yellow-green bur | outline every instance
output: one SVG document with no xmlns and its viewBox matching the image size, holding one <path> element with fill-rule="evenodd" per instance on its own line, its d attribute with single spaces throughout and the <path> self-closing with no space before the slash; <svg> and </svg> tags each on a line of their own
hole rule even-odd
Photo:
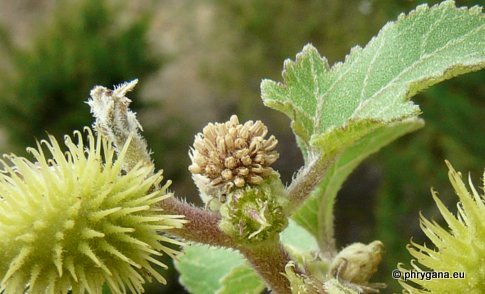
<svg viewBox="0 0 485 294">
<path fill-rule="evenodd" d="M 139 165 L 126 173 L 122 172 L 122 163 L 128 144 L 121 151 L 117 157 L 111 143 L 100 137 L 95 138 L 90 129 L 86 129 L 88 139 L 85 147 L 81 132 L 76 132 L 77 145 L 67 135 L 65 141 L 68 150 L 64 154 L 54 137 L 40 143 L 37 149 L 28 149 L 35 156 L 35 163 L 14 155 L 7 155 L 4 170 L 0 177 L 0 292 L 8 293 L 68 293 L 101 293 L 105 282 L 113 292 L 142 293 L 144 280 L 153 278 L 164 284 L 165 280 L 158 271 L 158 267 L 167 267 L 155 258 L 164 252 L 172 256 L 177 252 L 160 242 L 178 243 L 158 233 L 168 229 L 181 226 L 182 222 L 178 216 L 164 215 L 158 205 L 162 200 L 172 195 L 166 193 L 167 184 L 163 187 L 152 191 L 153 187 L 158 187 L 162 179 L 161 171 L 153 175 L 152 168 Z M 41 147 L 44 143 L 52 157 L 47 159 Z"/>
</svg>

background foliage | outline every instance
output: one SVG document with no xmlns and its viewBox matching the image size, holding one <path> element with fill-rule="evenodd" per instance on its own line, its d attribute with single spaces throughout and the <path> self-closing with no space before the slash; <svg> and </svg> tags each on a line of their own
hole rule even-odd
<svg viewBox="0 0 485 294">
<path fill-rule="evenodd" d="M 143 13 L 128 13 L 134 8 L 119 2 L 80 0 L 55 2 L 41 25 L 35 25 L 24 46 L 15 41 L 15 23 L 3 21 L 0 90 L 0 121 L 10 144 L 8 151 L 19 150 L 34 143 L 34 137 L 43 138 L 46 131 L 58 136 L 91 123 L 88 107 L 83 103 L 95 83 L 110 86 L 138 76 L 142 89 L 130 95 L 140 113 L 150 147 L 154 150 L 156 162 L 174 182 L 173 188 L 182 198 L 196 193 L 186 170 L 188 145 L 206 122 L 226 120 L 233 112 L 239 114 L 241 119 L 262 119 L 282 143 L 278 147 L 282 157 L 275 165 L 287 182 L 302 163 L 286 118 L 281 114 L 266 108 L 261 103 L 259 85 L 262 78 L 279 80 L 284 58 L 293 58 L 309 41 L 332 63 L 342 60 L 354 44 L 364 45 L 387 21 L 395 19 L 400 12 L 408 11 L 424 1 L 348 0 L 315 0 L 293 1 L 288 0 L 180 1 L 141 1 Z M 353 241 L 369 242 L 375 239 L 381 239 L 387 248 L 384 264 L 375 280 L 387 282 L 395 292 L 399 289 L 389 274 L 398 262 L 410 259 L 404 247 L 412 235 L 419 244 L 425 240 L 418 227 L 418 210 L 430 218 L 437 215 L 429 190 L 431 186 L 438 188 L 444 201 L 455 202 L 447 180 L 444 159 L 450 160 L 458 170 L 469 171 L 477 179 L 484 169 L 485 125 L 481 123 L 485 104 L 485 73 L 479 72 L 454 79 L 429 89 L 414 99 L 422 108 L 426 126 L 417 132 L 402 138 L 364 163 L 346 183 L 337 202 L 337 239 L 339 248 Z M 483 1 L 456 1 L 459 6 L 484 5 Z M 164 288 L 171 293 L 181 290 Z M 431 5 L 439 1 L 426 1 Z"/>
<path fill-rule="evenodd" d="M 8 125 L 6 129 L 9 141 L 18 146 L 25 146 L 34 144 L 34 138 L 42 138 L 45 130 L 57 136 L 69 133 L 83 125 L 88 125 L 92 121 L 87 105 L 83 104 L 91 88 L 96 84 L 107 85 L 118 84 L 122 81 L 136 77 L 142 78 L 151 73 L 159 66 L 160 61 L 149 51 L 145 34 L 149 24 L 149 16 L 145 15 L 122 27 L 121 21 L 114 10 L 109 8 L 104 1 L 87 0 L 77 3 L 60 3 L 52 13 L 51 20 L 36 36 L 28 48 L 19 48 L 12 43 L 7 33 L 1 42 L 7 50 L 10 68 L 4 69 L 1 85 L 0 107 L 2 114 L 0 121 L 3 125 Z"/>
</svg>

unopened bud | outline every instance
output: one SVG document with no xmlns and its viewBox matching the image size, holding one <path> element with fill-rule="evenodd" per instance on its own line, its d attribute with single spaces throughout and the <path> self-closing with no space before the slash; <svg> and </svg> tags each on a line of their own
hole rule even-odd
<svg viewBox="0 0 485 294">
<path fill-rule="evenodd" d="M 192 174 L 206 204 L 216 198 L 217 202 L 222 202 L 219 196 L 231 193 L 233 189 L 242 188 L 248 185 L 259 185 L 275 172 L 270 166 L 278 159 L 279 155 L 275 149 L 277 142 L 276 138 L 272 136 L 265 138 L 268 132 L 267 127 L 260 121 L 249 121 L 240 125 L 237 115 L 233 115 L 226 123 L 211 123 L 204 127 L 202 133 L 197 134 L 190 154 L 192 162 L 188 169 Z M 219 205 L 209 205 L 218 209 Z M 210 184 L 212 187 L 201 186 Z M 200 177 L 207 179 L 203 181 Z"/>
<path fill-rule="evenodd" d="M 231 236 L 246 243 L 256 243 L 274 238 L 287 226 L 287 219 L 284 214 L 283 209 L 286 199 L 283 185 L 277 176 L 274 176 L 263 182 L 262 178 L 252 178 L 252 181 L 259 183 L 255 186 L 248 185 L 240 189 L 236 189 L 228 194 L 227 200 L 220 208 L 221 218 L 220 227 L 222 231 Z"/>
<path fill-rule="evenodd" d="M 384 247 L 381 241 L 375 241 L 367 245 L 362 243 L 355 243 L 348 246 L 339 252 L 332 262 L 330 269 L 330 274 L 335 277 L 343 280 L 357 284 L 367 284 L 369 280 L 376 271 L 381 260 Z"/>
</svg>

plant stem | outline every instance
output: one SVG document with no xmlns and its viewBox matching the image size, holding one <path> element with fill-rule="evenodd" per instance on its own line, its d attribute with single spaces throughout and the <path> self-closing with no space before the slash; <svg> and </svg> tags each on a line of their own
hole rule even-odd
<svg viewBox="0 0 485 294">
<path fill-rule="evenodd" d="M 162 201 L 162 208 L 171 214 L 184 215 L 187 222 L 181 229 L 174 229 L 169 232 L 186 240 L 216 246 L 220 246 L 237 249 L 247 258 L 254 268 L 264 280 L 269 288 L 275 293 L 290 294 L 289 281 L 281 274 L 285 272 L 285 267 L 291 259 L 279 241 L 271 242 L 267 242 L 258 246 L 245 247 L 237 244 L 228 236 L 221 231 L 218 226 L 220 218 L 217 214 L 195 207 L 174 197 Z"/>
<path fill-rule="evenodd" d="M 283 274 L 285 271 L 285 267 L 291 259 L 279 241 L 277 242 L 273 242 L 265 243 L 261 245 L 253 247 L 242 247 L 238 250 L 247 258 L 254 268 L 264 280 L 269 288 L 275 293 L 282 294 L 291 294 L 289 282 Z"/>
<path fill-rule="evenodd" d="M 321 213 L 318 220 L 321 225 L 319 227 L 321 230 L 317 236 L 317 240 L 320 250 L 324 257 L 328 260 L 332 260 L 337 253 L 334 231 L 334 209 L 336 194 L 326 190 L 322 197 L 320 211 L 324 211 L 324 213 Z"/>
<path fill-rule="evenodd" d="M 171 197 L 162 201 L 161 207 L 171 214 L 179 215 L 183 215 L 188 222 L 181 229 L 174 229 L 169 232 L 186 240 L 216 246 L 235 248 L 236 246 L 235 242 L 228 236 L 221 231 L 218 226 L 220 218 L 217 214 L 201 209 L 181 201 L 175 197 Z"/>
<path fill-rule="evenodd" d="M 320 155 L 313 158 L 299 173 L 288 188 L 288 193 L 290 200 L 285 213 L 289 215 L 302 205 L 305 200 L 312 194 L 320 199 L 320 206 L 318 214 L 318 222 L 320 230 L 316 236 L 318 244 L 322 253 L 325 258 L 330 260 L 335 256 L 336 252 L 334 233 L 334 214 L 333 210 L 336 196 L 338 190 L 341 186 L 342 182 L 328 184 L 323 182 L 326 180 L 335 181 L 339 181 L 340 178 L 332 179 L 324 178 L 330 171 L 330 175 L 335 172 L 332 168 L 335 161 L 329 161 L 327 156 L 323 157 Z M 322 185 L 327 187 L 327 189 L 321 189 Z"/>
<path fill-rule="evenodd" d="M 289 202 L 286 213 L 287 215 L 291 215 L 291 213 L 298 209 L 314 190 L 316 186 L 320 183 L 324 176 L 326 172 L 333 162 L 328 160 L 327 157 L 324 158 L 320 155 L 314 157 L 297 175 L 288 188 Z"/>
</svg>

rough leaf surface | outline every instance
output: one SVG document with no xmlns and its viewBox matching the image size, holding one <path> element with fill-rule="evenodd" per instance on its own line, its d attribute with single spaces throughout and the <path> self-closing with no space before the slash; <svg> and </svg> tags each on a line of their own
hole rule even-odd
<svg viewBox="0 0 485 294">
<path fill-rule="evenodd" d="M 265 288 L 264 282 L 260 278 L 254 270 L 248 265 L 241 265 L 241 266 L 234 268 L 229 274 L 224 277 L 221 281 L 223 287 L 216 294 L 238 294 L 242 293 L 247 294 L 257 294 L 261 293 Z"/>
<path fill-rule="evenodd" d="M 322 58 L 313 46 L 307 45 L 294 61 L 285 61 L 283 76 L 284 84 L 264 79 L 261 86 L 263 103 L 268 106 L 283 112 L 291 118 L 294 131 L 304 151 L 315 150 L 331 153 L 327 146 L 334 132 L 344 131 L 342 141 L 344 146 L 353 142 L 378 124 L 418 115 L 420 111 L 418 106 L 408 99 L 419 91 L 436 83 L 460 74 L 482 68 L 485 62 L 485 19 L 479 7 L 468 9 L 457 9 L 453 1 L 447 1 L 431 8 L 422 5 L 408 15 L 401 15 L 397 21 L 386 24 L 376 37 L 371 40 L 365 48 L 355 47 L 347 57 L 344 63 L 338 63 L 330 68 L 325 58 Z"/>
<path fill-rule="evenodd" d="M 318 247 L 315 238 L 300 226 L 292 220 L 290 220 L 287 228 L 281 233 L 280 237 L 281 241 L 286 247 L 290 247 L 294 250 L 297 250 L 302 252 L 309 251 L 317 251 Z"/>
<path fill-rule="evenodd" d="M 190 293 L 197 294 L 207 294 L 222 293 L 226 294 L 239 293 L 260 293 L 264 288 L 264 284 L 257 274 L 248 266 L 242 256 L 236 251 L 227 249 L 211 247 L 206 245 L 194 244 L 185 247 L 181 256 L 175 261 L 175 265 L 180 274 L 180 282 Z M 243 286 L 246 292 L 236 292 Z M 239 285 L 229 285 L 236 281 L 239 281 Z"/>
<path fill-rule="evenodd" d="M 454 1 L 447 1 L 432 7 L 422 5 L 407 15 L 401 14 L 397 21 L 386 24 L 379 33 L 363 48 L 355 47 L 342 63 L 329 67 L 325 58 L 321 57 L 313 46 L 307 45 L 294 61 L 288 60 L 284 63 L 283 83 L 266 80 L 261 83 L 262 98 L 265 105 L 289 115 L 299 145 L 307 162 L 311 155 L 318 155 L 324 161 L 332 162 L 324 177 L 312 195 L 293 217 L 297 222 L 315 236 L 321 249 L 333 234 L 333 205 L 336 195 L 342 184 L 353 169 L 368 156 L 403 135 L 419 128 L 424 124 L 418 117 L 421 109 L 408 99 L 419 91 L 439 82 L 457 75 L 477 70 L 485 66 L 485 18 L 480 7 L 456 8 Z"/>
</svg>

